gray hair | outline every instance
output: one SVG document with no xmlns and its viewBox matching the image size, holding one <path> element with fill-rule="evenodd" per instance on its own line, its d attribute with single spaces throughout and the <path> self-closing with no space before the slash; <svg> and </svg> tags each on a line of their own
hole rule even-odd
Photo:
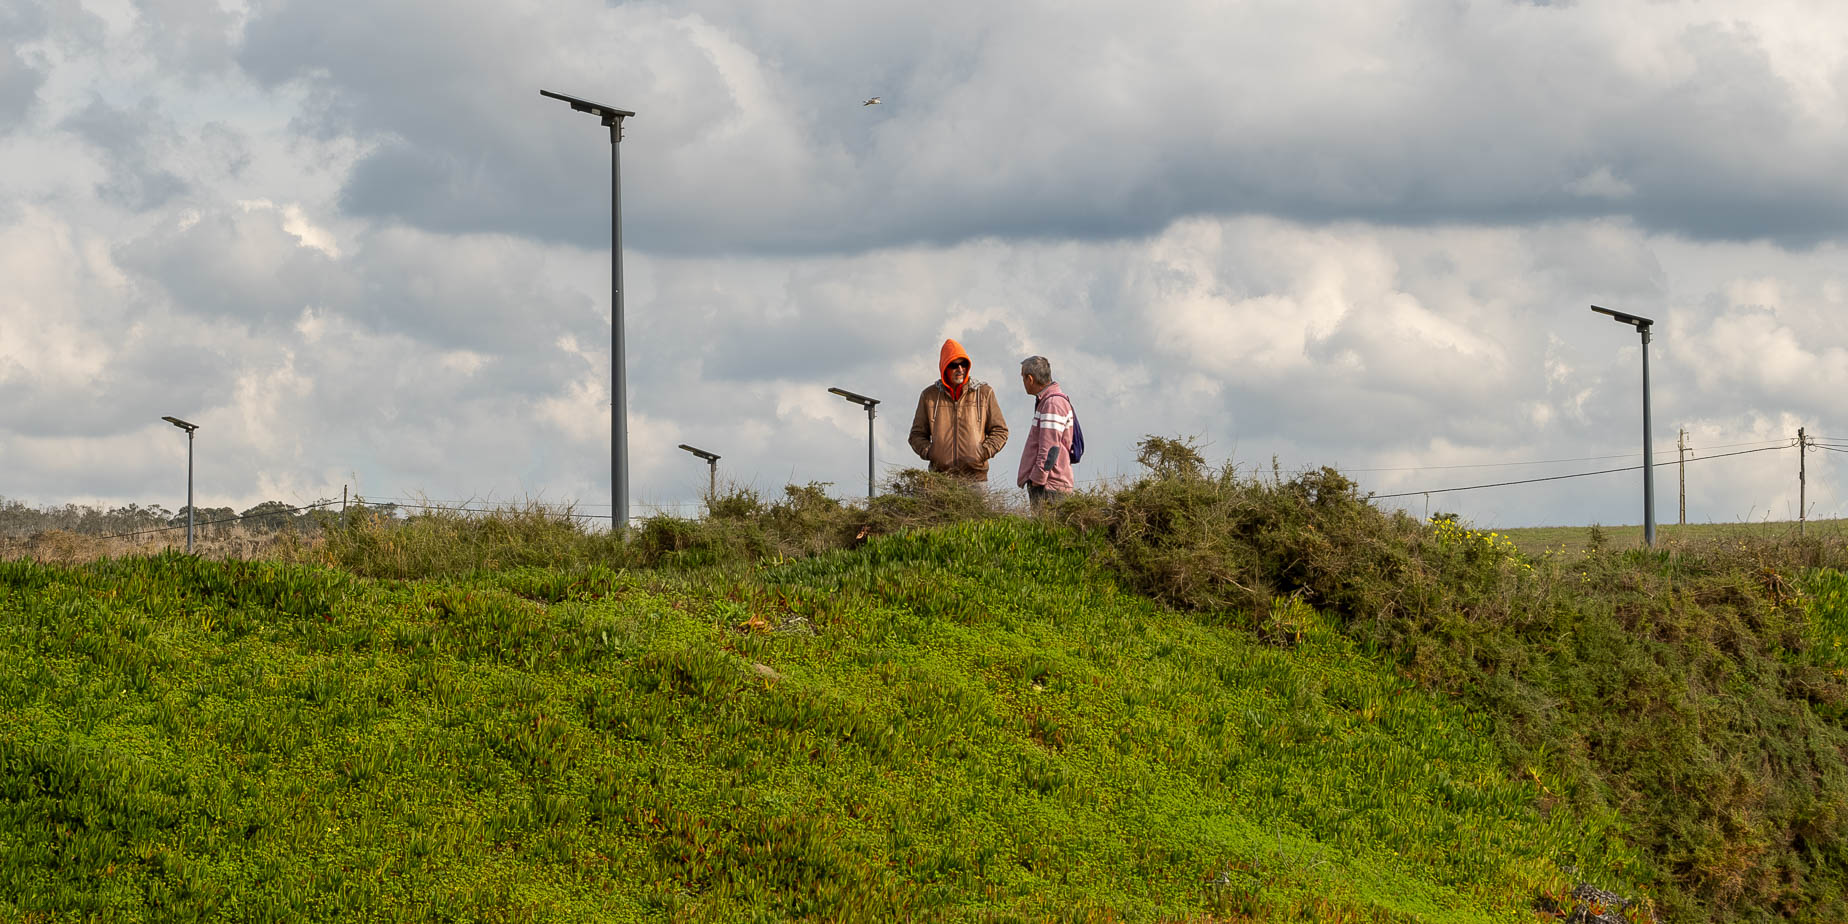
<svg viewBox="0 0 1848 924">
<path fill-rule="evenodd" d="M 1053 383 L 1050 362 L 1045 356 L 1035 355 L 1022 361 L 1021 366 L 1022 373 L 1030 377 L 1039 385 L 1047 385 Z"/>
</svg>

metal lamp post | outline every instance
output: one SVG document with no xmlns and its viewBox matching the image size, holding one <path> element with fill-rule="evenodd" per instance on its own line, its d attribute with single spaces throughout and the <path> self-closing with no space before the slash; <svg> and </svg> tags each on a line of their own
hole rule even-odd
<svg viewBox="0 0 1848 924">
<path fill-rule="evenodd" d="M 1633 326 L 1640 335 L 1642 360 L 1642 402 L 1645 544 L 1652 549 L 1655 545 L 1655 523 L 1653 479 L 1653 454 L 1652 449 L 1648 345 L 1654 320 L 1593 305 L 1590 310 L 1612 317 L 1617 322 Z"/>
<path fill-rule="evenodd" d="M 868 421 L 868 497 L 869 501 L 875 496 L 875 442 L 874 429 L 875 407 L 880 401 L 832 386 L 828 391 L 841 397 L 851 403 L 859 404 L 866 410 Z"/>
<path fill-rule="evenodd" d="M 610 131 L 611 155 L 611 224 L 612 300 L 613 304 L 612 325 L 612 413 L 611 472 L 613 503 L 613 523 L 618 532 L 625 532 L 628 524 L 628 481 L 626 415 L 626 377 L 620 196 L 620 145 L 623 119 L 634 116 L 633 112 L 541 89 L 541 95 L 566 102 L 575 110 L 597 116 Z"/>
<path fill-rule="evenodd" d="M 194 542 L 194 519 L 195 511 L 193 485 L 193 444 L 196 425 L 172 416 L 163 416 L 162 419 L 185 431 L 188 437 L 187 511 L 187 552 L 192 553 Z"/>
<path fill-rule="evenodd" d="M 708 500 L 709 509 L 716 496 L 716 466 L 721 456 L 686 444 L 679 444 L 679 448 L 692 454 L 708 463 L 710 470 L 710 476 Z"/>
</svg>

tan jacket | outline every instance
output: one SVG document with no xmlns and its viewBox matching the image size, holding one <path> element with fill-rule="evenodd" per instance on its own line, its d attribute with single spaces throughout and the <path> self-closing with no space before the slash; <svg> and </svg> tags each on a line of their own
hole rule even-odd
<svg viewBox="0 0 1848 924">
<path fill-rule="evenodd" d="M 918 456 L 928 461 L 930 470 L 986 480 L 989 459 L 999 453 L 1006 443 L 1009 432 L 993 389 L 986 384 L 970 380 L 964 387 L 961 399 L 952 401 L 940 382 L 935 382 L 921 393 L 907 442 Z"/>
</svg>

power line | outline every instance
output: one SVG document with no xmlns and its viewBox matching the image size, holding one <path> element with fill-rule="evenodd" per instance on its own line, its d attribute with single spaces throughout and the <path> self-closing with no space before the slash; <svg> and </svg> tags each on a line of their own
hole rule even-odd
<svg viewBox="0 0 1848 924">
<path fill-rule="evenodd" d="M 1564 459 L 1445 465 L 1362 468 L 1339 469 L 1345 473 L 1366 473 L 1443 470 L 1504 467 L 1604 460 L 1630 457 L 1636 454 L 1632 452 L 1605 456 L 1599 456 Z"/>
<path fill-rule="evenodd" d="M 1341 468 L 1342 473 L 1361 473 L 1442 470 L 1523 466 L 1528 465 L 1559 464 L 1572 462 L 1593 461 L 1635 457 L 1636 451 L 1618 454 L 1562 459 L 1444 465 L 1367 468 Z M 1784 444 L 1788 440 L 1763 440 L 1703 447 L 1708 450 L 1730 448 L 1741 446 L 1764 446 L 1768 444 Z M 1667 449 L 1655 452 L 1656 456 L 1674 455 L 1678 450 Z M 1298 475 L 1313 469 L 1297 471 Z"/>
<path fill-rule="evenodd" d="M 1385 494 L 1372 495 L 1373 499 L 1386 499 L 1482 489 L 1561 480 L 1622 472 L 1641 470 L 1646 466 L 1639 464 L 1632 466 L 1495 483 Z M 1700 457 L 1688 461 L 1705 461 L 1733 456 L 1790 448 L 1794 448 L 1794 442 L 1778 446 L 1771 446 Z M 1654 462 L 1650 464 L 1657 467 L 1677 464 L 1677 462 Z"/>
</svg>

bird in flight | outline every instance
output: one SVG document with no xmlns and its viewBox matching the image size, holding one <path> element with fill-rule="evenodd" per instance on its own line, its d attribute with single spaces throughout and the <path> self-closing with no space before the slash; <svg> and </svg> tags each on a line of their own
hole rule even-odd
<svg viewBox="0 0 1848 924">
<path fill-rule="evenodd" d="M 863 101 L 862 106 L 867 106 L 876 105 L 881 103 L 881 97 L 876 96 L 867 99 Z"/>
</svg>

